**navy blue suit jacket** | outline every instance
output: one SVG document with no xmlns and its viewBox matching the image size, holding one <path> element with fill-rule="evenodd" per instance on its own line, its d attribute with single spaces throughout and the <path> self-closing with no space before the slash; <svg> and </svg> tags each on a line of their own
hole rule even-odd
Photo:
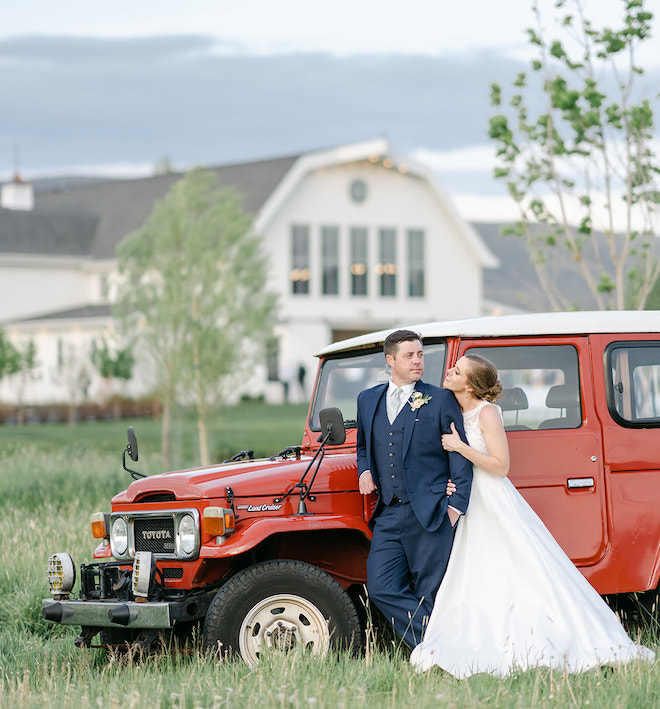
<svg viewBox="0 0 660 709">
<path fill-rule="evenodd" d="M 406 402 L 400 415 L 406 416 L 403 441 L 403 471 L 411 506 L 421 525 L 429 532 L 437 530 L 442 523 L 447 512 L 448 502 L 445 492 L 449 477 L 456 485 L 457 489 L 451 498 L 451 506 L 464 513 L 467 509 L 472 481 L 472 463 L 457 452 L 447 452 L 442 447 L 440 435 L 451 432 L 449 423 L 453 422 L 462 439 L 466 441 L 461 410 L 452 392 L 418 381 L 414 390 L 431 397 L 423 406 L 415 410 Z M 386 395 L 388 382 L 363 391 L 358 395 L 357 412 L 357 452 L 358 474 L 370 469 L 379 497 L 370 525 L 380 509 L 380 485 L 372 454 L 372 430 L 375 411 L 381 397 Z"/>
</svg>

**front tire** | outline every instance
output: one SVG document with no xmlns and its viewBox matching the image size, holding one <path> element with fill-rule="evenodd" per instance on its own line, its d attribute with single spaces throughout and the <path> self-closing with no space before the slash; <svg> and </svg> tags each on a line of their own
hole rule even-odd
<svg viewBox="0 0 660 709">
<path fill-rule="evenodd" d="M 330 648 L 358 650 L 362 644 L 362 632 L 356 608 L 346 591 L 329 575 L 317 567 L 301 562 L 289 560 L 275 560 L 258 564 L 238 573 L 219 589 L 210 606 L 203 629 L 204 649 L 208 652 L 218 652 L 222 655 L 237 654 L 250 666 L 255 667 L 264 651 L 289 652 L 301 648 L 315 654 L 325 655 Z"/>
</svg>

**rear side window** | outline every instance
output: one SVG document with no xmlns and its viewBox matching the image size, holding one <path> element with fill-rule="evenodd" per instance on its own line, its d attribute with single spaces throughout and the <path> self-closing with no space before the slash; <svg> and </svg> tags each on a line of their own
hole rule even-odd
<svg viewBox="0 0 660 709">
<path fill-rule="evenodd" d="M 490 360 L 496 365 L 505 395 L 497 402 L 502 410 L 506 430 L 526 430 L 578 428 L 582 422 L 578 356 L 576 348 L 570 345 L 478 347 L 468 349 L 466 354 L 478 354 Z"/>
<path fill-rule="evenodd" d="M 613 418 L 623 425 L 634 427 L 645 427 L 660 426 L 660 344 L 652 343 L 629 342 L 612 344 L 606 351 L 606 366 L 608 405 Z"/>
</svg>

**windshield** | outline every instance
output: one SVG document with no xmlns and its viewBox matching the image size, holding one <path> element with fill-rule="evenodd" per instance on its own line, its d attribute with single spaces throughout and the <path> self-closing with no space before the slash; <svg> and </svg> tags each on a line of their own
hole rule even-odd
<svg viewBox="0 0 660 709">
<path fill-rule="evenodd" d="M 353 356 L 342 354 L 339 358 L 328 359 L 324 362 L 319 375 L 310 424 L 313 430 L 320 430 L 319 413 L 324 408 L 335 407 L 341 410 L 347 428 L 356 426 L 357 406 L 357 397 L 360 392 L 377 384 L 387 382 L 391 373 L 381 348 L 375 351 L 358 353 Z M 443 342 L 424 345 L 424 355 L 425 369 L 423 381 L 442 387 L 445 366 L 446 346 Z"/>
</svg>

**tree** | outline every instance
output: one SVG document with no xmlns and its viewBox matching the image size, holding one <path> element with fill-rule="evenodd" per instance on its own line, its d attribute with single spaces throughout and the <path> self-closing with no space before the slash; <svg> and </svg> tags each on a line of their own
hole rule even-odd
<svg viewBox="0 0 660 709">
<path fill-rule="evenodd" d="M 587 284 L 600 309 L 626 307 L 626 296 L 630 306 L 642 309 L 660 274 L 655 207 L 660 201 L 657 180 L 660 173 L 653 150 L 653 112 L 650 100 L 636 87 L 643 70 L 636 64 L 636 52 L 640 43 L 650 38 L 652 14 L 645 9 L 643 0 L 625 0 L 621 29 L 596 29 L 583 13 L 583 0 L 555 0 L 554 7 L 560 12 L 561 39 L 545 37 L 538 0 L 534 0 L 533 9 L 539 29 L 528 29 L 530 43 L 536 52 L 530 78 L 523 71 L 516 79 L 507 114 L 501 112 L 491 118 L 489 135 L 496 143 L 500 164 L 495 171 L 495 177 L 506 181 L 510 194 L 519 209 L 519 220 L 504 232 L 524 238 L 541 285 L 555 310 L 573 307 L 553 282 L 552 269 L 560 262 L 575 268 Z M 533 117 L 525 98 L 539 83 L 546 108 Z M 503 99 L 500 85 L 492 84 L 491 105 L 501 109 Z M 624 229 L 615 229 L 615 213 L 622 208 L 625 216 Z"/>
<path fill-rule="evenodd" d="M 267 264 L 259 237 L 250 232 L 251 219 L 242 211 L 240 198 L 230 189 L 214 189 L 215 174 L 196 168 L 175 184 L 162 202 L 158 203 L 140 230 L 128 236 L 118 247 L 120 279 L 117 313 L 138 343 L 138 351 L 149 357 L 163 406 L 163 457 L 168 464 L 171 411 L 175 402 L 194 403 L 198 424 L 200 457 L 203 465 L 208 464 L 207 418 L 213 407 L 221 404 L 224 390 L 253 366 L 260 344 L 270 333 L 276 298 L 265 290 Z"/>
<path fill-rule="evenodd" d="M 6 336 L 4 332 L 0 329 L 0 379 L 14 374 L 20 370 L 22 361 L 20 352 Z"/>
<path fill-rule="evenodd" d="M 131 380 L 134 363 L 134 358 L 130 347 L 111 349 L 105 338 L 102 338 L 101 345 L 97 346 L 93 349 L 91 359 L 93 364 L 111 389 L 114 381 L 118 379 L 126 381 Z M 118 421 L 121 414 L 119 398 L 115 397 L 113 404 L 113 418 Z"/>
<path fill-rule="evenodd" d="M 36 346 L 31 339 L 27 343 L 17 348 L 20 359 L 20 369 L 13 375 L 17 382 L 17 425 L 23 425 L 25 421 L 25 414 L 26 410 L 25 401 L 25 391 L 27 386 L 30 381 L 34 381 L 40 377 L 37 371 L 38 364 Z"/>
<path fill-rule="evenodd" d="M 73 343 L 64 343 L 58 354 L 57 364 L 52 373 L 53 380 L 66 389 L 68 401 L 68 422 L 72 427 L 76 422 L 76 415 L 78 403 L 85 400 L 90 381 L 87 366 L 88 359 L 79 346 Z"/>
</svg>

